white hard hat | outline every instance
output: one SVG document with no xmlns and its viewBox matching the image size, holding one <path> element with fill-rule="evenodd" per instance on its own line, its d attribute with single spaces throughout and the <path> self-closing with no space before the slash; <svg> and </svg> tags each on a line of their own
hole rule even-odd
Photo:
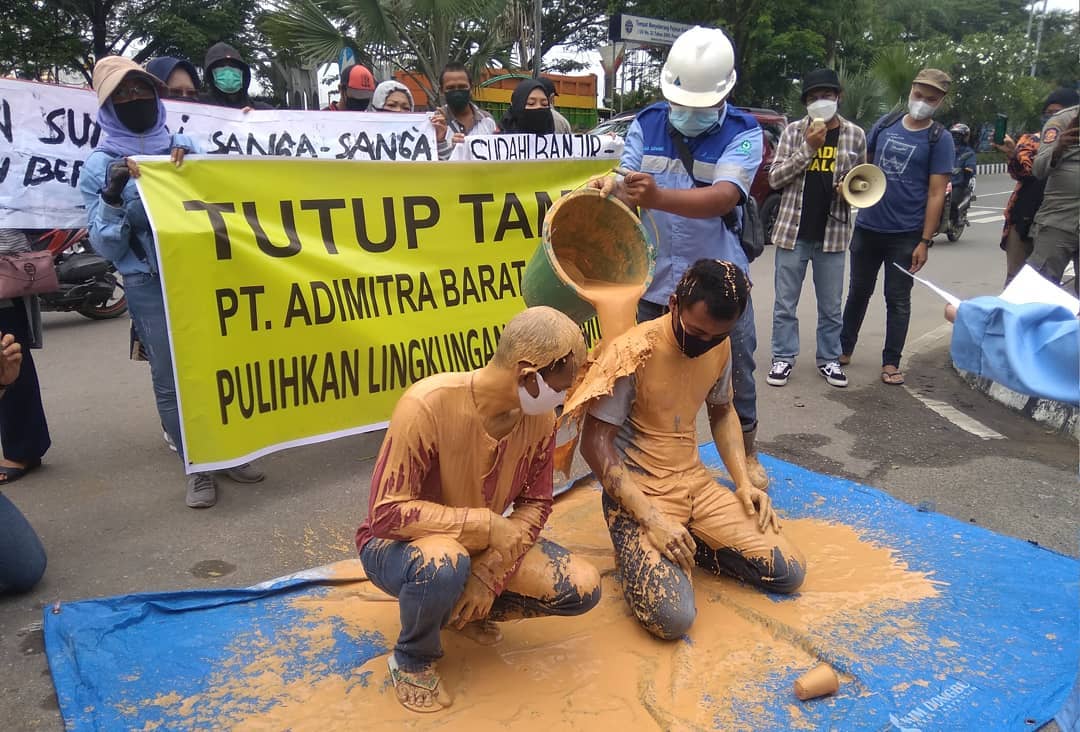
<svg viewBox="0 0 1080 732">
<path fill-rule="evenodd" d="M 664 97 L 670 102 L 688 107 L 705 108 L 717 105 L 729 95 L 736 82 L 735 60 L 733 46 L 722 30 L 695 26 L 678 37 L 673 44 L 661 73 L 661 87 Z"/>
</svg>

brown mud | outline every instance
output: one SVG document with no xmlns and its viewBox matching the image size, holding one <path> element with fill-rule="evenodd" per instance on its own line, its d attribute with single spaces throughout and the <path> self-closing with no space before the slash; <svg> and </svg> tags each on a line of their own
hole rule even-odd
<svg viewBox="0 0 1080 732">
<path fill-rule="evenodd" d="M 220 668 L 207 678 L 207 693 L 184 699 L 173 693 L 135 705 L 164 707 L 164 726 L 252 730 L 440 729 L 469 731 L 506 727 L 547 732 L 588 728 L 681 729 L 810 727 L 788 686 L 787 699 L 770 698 L 764 689 L 779 676 L 789 677 L 818 665 L 823 651 L 838 668 L 849 668 L 866 648 L 885 643 L 902 630 L 915 648 L 934 645 L 918 616 L 917 601 L 937 595 L 935 583 L 923 573 L 912 571 L 888 548 L 866 541 L 850 526 L 807 519 L 787 520 L 784 528 L 805 551 L 810 571 L 798 596 L 780 601 L 736 582 L 695 570 L 698 616 L 686 639 L 666 643 L 650 636 L 631 616 L 615 577 L 611 545 L 595 490 L 580 488 L 559 500 L 544 535 L 594 564 L 603 576 L 603 597 L 595 610 L 580 617 L 530 619 L 499 624 L 505 639 L 495 646 L 481 647 L 457 633 L 444 633 L 445 656 L 438 667 L 454 705 L 435 715 L 417 715 L 400 706 L 389 683 L 385 654 L 370 660 L 344 676 L 331 673 L 321 658 L 335 647 L 335 625 L 353 633 L 379 631 L 391 644 L 399 629 L 397 603 L 365 581 L 358 560 L 332 565 L 338 579 L 356 579 L 332 587 L 326 595 L 299 597 L 292 602 L 308 619 L 272 641 L 254 632 L 236 637 L 230 646 L 255 661 Z M 283 679 L 285 661 L 298 653 L 309 662 L 300 678 Z M 843 627 L 844 647 L 819 648 L 820 638 Z M 840 695 L 866 693 L 857 680 L 846 676 Z"/>
</svg>

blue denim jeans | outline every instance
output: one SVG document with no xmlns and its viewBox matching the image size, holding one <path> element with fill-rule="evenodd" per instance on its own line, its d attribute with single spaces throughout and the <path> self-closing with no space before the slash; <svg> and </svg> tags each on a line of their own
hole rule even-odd
<svg viewBox="0 0 1080 732">
<path fill-rule="evenodd" d="M 46 554 L 38 537 L 25 517 L 9 499 L 0 494 L 0 595 L 26 592 L 36 585 L 45 572 L 46 564 Z"/>
<path fill-rule="evenodd" d="M 172 357 L 169 342 L 162 288 L 160 277 L 156 274 L 135 273 L 124 276 L 124 288 L 136 333 L 143 347 L 150 364 L 152 384 L 158 413 L 162 425 L 176 446 L 178 455 L 184 460 L 184 450 L 182 440 Z"/>
<path fill-rule="evenodd" d="M 832 361 L 837 361 L 840 355 L 840 334 L 842 326 L 842 304 L 845 252 L 823 252 L 823 242 L 797 240 L 793 250 L 776 247 L 774 284 L 775 295 L 772 331 L 772 359 L 794 365 L 800 349 L 797 309 L 808 264 L 812 263 L 812 272 L 817 308 L 817 339 L 816 364 L 820 366 Z"/>
<path fill-rule="evenodd" d="M 393 650 L 399 667 L 407 671 L 417 671 L 425 668 L 443 655 L 440 635 L 470 575 L 471 561 L 468 551 L 454 539 L 443 536 L 429 536 L 410 542 L 371 538 L 360 552 L 360 559 L 368 577 L 375 586 L 398 599 L 401 631 Z M 579 615 L 594 607 L 600 599 L 599 573 L 589 563 L 574 557 L 563 547 L 541 538 L 525 555 L 521 568 L 494 602 L 487 619 L 501 621 L 532 617 Z"/>
<path fill-rule="evenodd" d="M 744 432 L 749 432 L 757 427 L 756 386 L 753 375 L 755 368 L 754 354 L 757 344 L 752 298 L 748 297 L 746 310 L 737 322 L 734 330 L 731 334 L 733 402 Z M 637 319 L 639 323 L 654 319 L 668 312 L 668 307 L 640 299 L 638 306 Z"/>
<path fill-rule="evenodd" d="M 849 290 L 843 314 L 841 345 L 843 353 L 853 354 L 869 302 L 876 286 L 878 271 L 884 267 L 884 293 L 886 308 L 886 332 L 881 364 L 899 367 L 903 348 L 909 327 L 913 279 L 893 266 L 894 262 L 907 271 L 911 266 L 912 256 L 921 236 L 921 231 L 893 234 L 875 232 L 855 226 L 851 247 L 851 261 Z"/>
</svg>

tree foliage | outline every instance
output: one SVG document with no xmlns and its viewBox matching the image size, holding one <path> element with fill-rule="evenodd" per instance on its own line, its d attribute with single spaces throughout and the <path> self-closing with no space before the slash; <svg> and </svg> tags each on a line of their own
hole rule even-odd
<svg viewBox="0 0 1080 732">
<path fill-rule="evenodd" d="M 127 55 L 140 62 L 159 55 L 175 55 L 190 59 L 199 65 L 208 47 L 221 40 L 227 40 L 255 61 L 265 51 L 265 44 L 252 24 L 258 9 L 258 0 L 9 0 L 0 4 L 0 72 L 36 79 L 46 78 L 61 69 L 81 73 L 89 83 L 95 60 L 111 54 Z"/>
</svg>

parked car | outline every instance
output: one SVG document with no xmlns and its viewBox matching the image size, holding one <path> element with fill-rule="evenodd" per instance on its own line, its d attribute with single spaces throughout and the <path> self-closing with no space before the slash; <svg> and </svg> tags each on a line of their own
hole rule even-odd
<svg viewBox="0 0 1080 732">
<path fill-rule="evenodd" d="M 753 115 L 762 127 L 764 144 L 762 162 L 752 183 L 750 192 L 758 204 L 762 223 L 766 233 L 766 243 L 771 244 L 771 232 L 780 206 L 780 193 L 770 187 L 768 180 L 768 174 L 780 137 L 788 123 L 786 116 L 773 110 L 747 107 L 738 108 Z M 593 128 L 589 133 L 597 135 L 625 137 L 634 118 L 640 109 L 616 115 Z"/>
</svg>

